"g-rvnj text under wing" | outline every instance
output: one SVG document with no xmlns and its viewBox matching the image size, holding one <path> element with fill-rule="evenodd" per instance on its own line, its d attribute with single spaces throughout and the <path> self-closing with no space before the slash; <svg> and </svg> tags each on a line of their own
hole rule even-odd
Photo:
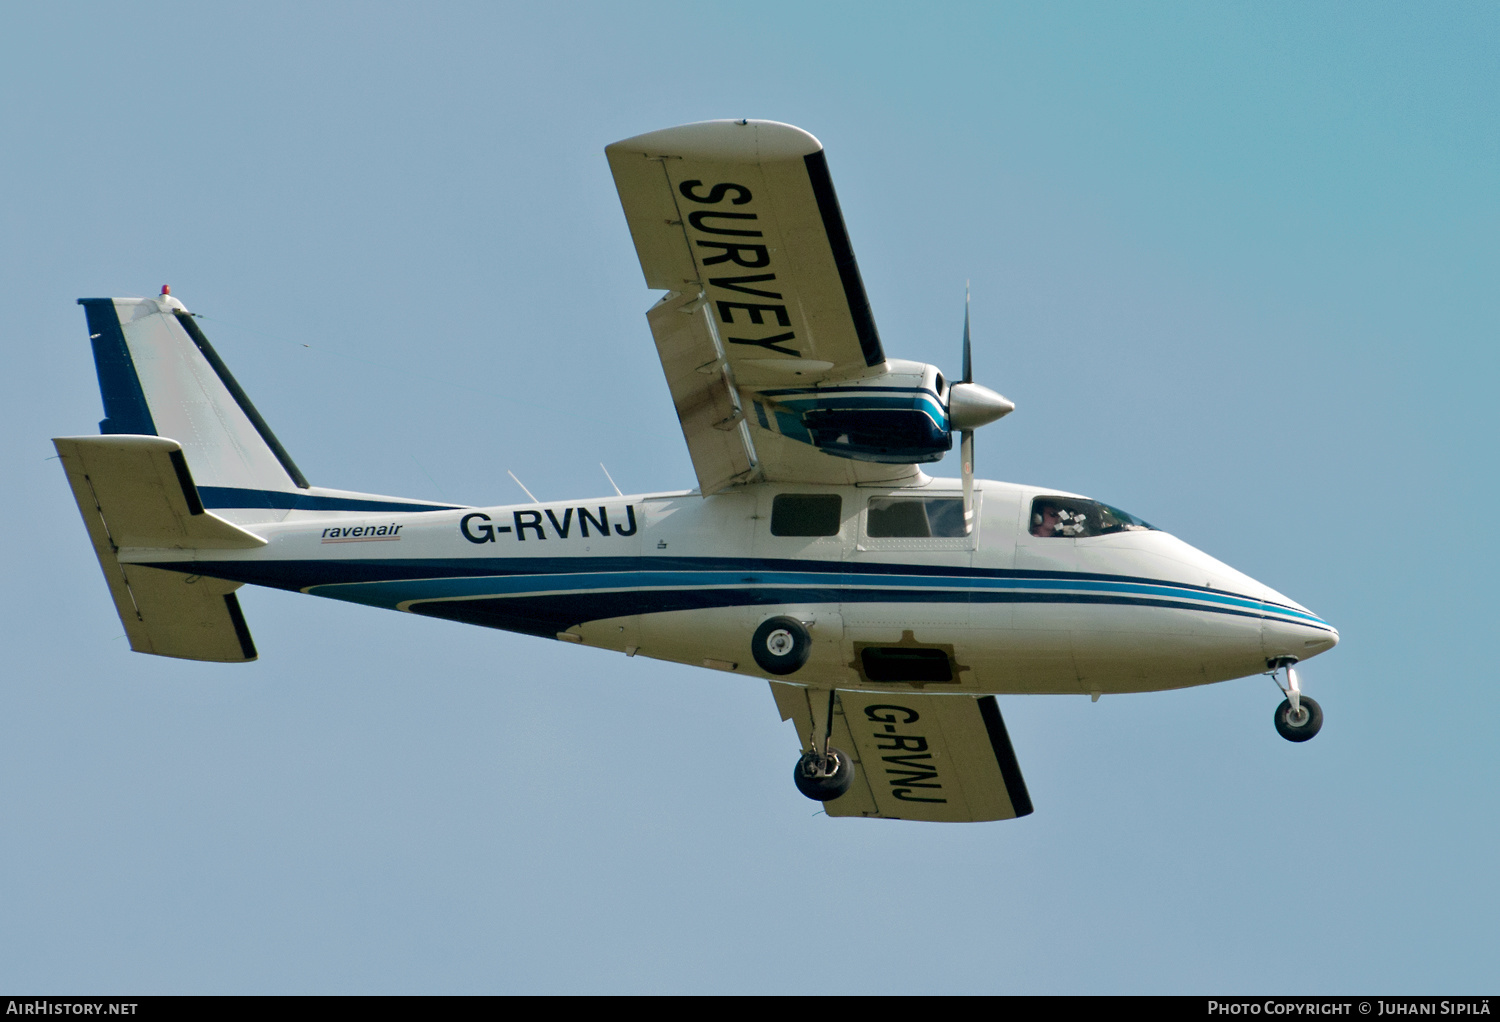
<svg viewBox="0 0 1500 1022">
<path fill-rule="evenodd" d="M 854 755 L 856 775 L 850 790 L 838 799 L 824 803 L 828 816 L 856 816 L 944 822 L 971 822 L 1010 819 L 1031 814 L 1032 805 L 995 698 L 952 694 L 838 692 L 830 744 Z M 807 694 L 826 699 L 827 694 L 771 681 L 772 690 L 783 718 L 795 720 L 805 752 L 812 719 Z"/>
</svg>

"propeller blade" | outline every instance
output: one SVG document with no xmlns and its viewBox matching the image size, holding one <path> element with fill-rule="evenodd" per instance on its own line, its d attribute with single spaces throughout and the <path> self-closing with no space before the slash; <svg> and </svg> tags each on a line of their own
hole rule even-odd
<svg viewBox="0 0 1500 1022">
<path fill-rule="evenodd" d="M 966 430 L 961 433 L 961 451 L 964 519 L 966 536 L 972 532 L 974 507 L 973 500 L 974 475 L 973 468 L 973 451 L 974 431 Z"/>
<path fill-rule="evenodd" d="M 973 383 L 971 357 L 970 324 L 969 303 L 970 305 L 969 284 L 966 280 L 965 315 L 963 337 L 963 347 L 962 358 L 963 370 L 961 383 Z"/>
<path fill-rule="evenodd" d="M 961 431 L 961 452 L 963 496 L 964 530 L 966 535 L 971 534 L 973 525 L 973 445 L 974 433 L 972 429 Z M 972 370 L 970 320 L 970 283 L 966 280 L 965 295 L 965 311 L 962 354 L 962 383 L 969 384 L 973 383 Z"/>
</svg>

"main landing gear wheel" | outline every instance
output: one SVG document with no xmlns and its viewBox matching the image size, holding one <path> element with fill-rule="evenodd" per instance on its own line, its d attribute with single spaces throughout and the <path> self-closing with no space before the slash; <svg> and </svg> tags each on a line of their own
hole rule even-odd
<svg viewBox="0 0 1500 1022">
<path fill-rule="evenodd" d="M 854 778 L 854 767 L 848 755 L 838 748 L 829 748 L 826 755 L 821 755 L 815 751 L 805 753 L 798 761 L 794 769 L 794 781 L 799 791 L 810 799 L 822 802 L 835 800 L 847 792 Z"/>
<path fill-rule="evenodd" d="M 1285 739 L 1292 742 L 1304 742 L 1314 737 L 1320 731 L 1323 721 L 1323 714 L 1318 703 L 1310 697 L 1300 696 L 1298 709 L 1294 711 L 1290 699 L 1283 700 L 1275 712 L 1274 721 L 1277 732 Z"/>
<path fill-rule="evenodd" d="M 801 756 L 794 767 L 794 782 L 798 790 L 809 799 L 826 803 L 842 796 L 851 787 L 855 771 L 853 759 L 845 752 L 831 745 L 837 693 L 831 690 L 806 690 L 812 727 L 807 744 L 808 751 Z M 765 623 L 771 625 L 791 620 L 782 617 Z"/>
<path fill-rule="evenodd" d="M 806 662 L 810 654 L 811 640 L 808 632 L 801 622 L 786 616 L 778 616 L 764 621 L 755 632 L 752 641 L 752 654 L 758 665 L 768 673 L 779 676 L 789 675 L 800 669 Z"/>
</svg>

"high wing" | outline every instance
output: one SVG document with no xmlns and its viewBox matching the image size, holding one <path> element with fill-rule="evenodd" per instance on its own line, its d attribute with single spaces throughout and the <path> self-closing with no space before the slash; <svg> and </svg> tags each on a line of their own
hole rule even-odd
<svg viewBox="0 0 1500 1022">
<path fill-rule="evenodd" d="M 838 691 L 830 744 L 853 754 L 857 771 L 850 789 L 835 801 L 823 803 L 829 816 L 856 816 L 944 822 L 971 822 L 1010 819 L 1031 814 L 1033 808 L 995 698 L 950 694 L 870 693 Z M 808 701 L 810 692 L 825 700 L 827 693 L 770 681 L 781 717 L 795 722 L 806 753 L 813 719 Z"/>
<path fill-rule="evenodd" d="M 669 292 L 647 315 L 704 495 L 737 483 L 763 480 L 844 483 L 906 480 L 917 474 L 915 464 L 871 462 L 835 456 L 782 434 L 776 417 L 777 396 L 834 383 L 853 383 L 882 375 L 888 367 L 819 141 L 803 130 L 777 122 L 724 120 L 691 124 L 642 135 L 607 146 L 607 155 L 648 286 Z"/>
</svg>

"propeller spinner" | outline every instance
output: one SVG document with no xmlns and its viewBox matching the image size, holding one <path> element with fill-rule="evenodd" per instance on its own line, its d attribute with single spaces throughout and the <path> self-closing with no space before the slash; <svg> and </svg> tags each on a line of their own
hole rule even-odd
<svg viewBox="0 0 1500 1022">
<path fill-rule="evenodd" d="M 969 306 L 969 292 L 966 284 L 965 313 L 963 339 L 963 381 L 950 385 L 948 409 L 949 428 L 961 431 L 961 450 L 965 532 L 972 531 L 973 501 L 973 448 L 974 430 L 1007 415 L 1015 409 L 1014 403 L 992 389 L 972 382 L 972 371 Z"/>
</svg>

